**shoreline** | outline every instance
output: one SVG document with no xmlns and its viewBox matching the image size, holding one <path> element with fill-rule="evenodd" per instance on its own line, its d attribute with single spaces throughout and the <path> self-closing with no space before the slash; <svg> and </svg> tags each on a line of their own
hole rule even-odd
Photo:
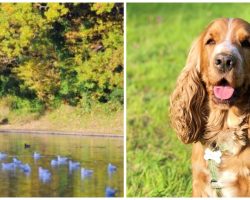
<svg viewBox="0 0 250 200">
<path fill-rule="evenodd" d="M 5 133 L 17 133 L 34 134 L 42 134 L 59 135 L 69 135 L 76 136 L 93 137 L 101 137 L 118 138 L 123 139 L 124 137 L 124 135 L 116 134 L 112 134 L 106 133 L 108 134 L 102 133 L 89 132 L 71 131 L 67 131 L 49 130 L 39 130 L 21 129 L 0 129 L 0 134 Z"/>
</svg>

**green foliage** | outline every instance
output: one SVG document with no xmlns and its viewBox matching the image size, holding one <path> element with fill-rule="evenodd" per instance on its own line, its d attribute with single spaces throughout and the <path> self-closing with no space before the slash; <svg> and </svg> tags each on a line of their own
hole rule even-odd
<svg viewBox="0 0 250 200">
<path fill-rule="evenodd" d="M 9 96 L 5 97 L 5 102 L 11 110 L 12 110 L 18 113 L 43 113 L 44 109 L 44 107 L 42 103 L 40 101 L 36 100 L 31 100 L 24 98 L 23 98 L 16 96 Z"/>
<path fill-rule="evenodd" d="M 99 15 L 104 13 L 107 12 L 111 12 L 112 8 L 114 7 L 114 3 L 105 3 L 107 4 L 99 3 L 94 3 L 92 7 L 91 8 L 92 11 L 96 11 L 97 12 L 95 13 Z"/>
<path fill-rule="evenodd" d="M 48 8 L 44 14 L 45 15 L 48 22 L 53 22 L 57 20 L 62 16 L 63 16 L 69 12 L 69 9 L 64 6 L 64 5 L 56 3 L 49 3 L 47 4 Z"/>
<path fill-rule="evenodd" d="M 39 30 L 43 28 L 44 23 L 44 19 L 40 16 L 38 12 L 33 10 L 32 5 L 28 3 L 18 4 L 14 4 L 2 3 L 0 7 L 0 25 L 1 29 L 0 34 L 0 47 L 1 65 L 7 64 L 16 59 L 23 53 L 25 49 L 29 48 L 30 45 L 33 38 L 40 34 Z"/>
<path fill-rule="evenodd" d="M 9 82 L 9 78 L 5 76 L 1 75 L 0 78 L 0 96 L 2 96 L 8 91 L 6 91 L 8 86 L 7 86 Z"/>
<path fill-rule="evenodd" d="M 160 196 L 175 197 L 190 197 L 192 184 L 191 179 L 191 146 L 182 144 L 177 138 L 170 126 L 168 113 L 169 107 L 169 95 L 173 90 L 177 77 L 184 66 L 187 55 L 192 42 L 200 33 L 211 20 L 221 17 L 240 17 L 250 22 L 249 4 L 227 3 L 212 4 L 208 3 L 187 3 L 143 4 L 128 4 L 127 9 L 127 106 L 127 196 L 154 197 Z"/>
<path fill-rule="evenodd" d="M 1 3 L 0 8 L 0 72 L 2 85 L 0 91 L 1 96 L 9 94 L 25 97 L 22 93 L 24 91 L 29 94 L 34 94 L 32 97 L 26 96 L 29 100 L 35 99 L 40 101 L 47 107 L 53 107 L 61 102 L 75 106 L 81 103 L 81 99 L 86 97 L 92 101 L 96 101 L 104 103 L 111 101 L 117 101 L 115 96 L 109 96 L 116 90 L 123 90 L 123 4 L 107 3 Z M 18 89 L 17 91 L 13 88 L 5 88 L 9 74 L 14 79 Z M 122 103 L 119 95 L 117 100 Z"/>
</svg>

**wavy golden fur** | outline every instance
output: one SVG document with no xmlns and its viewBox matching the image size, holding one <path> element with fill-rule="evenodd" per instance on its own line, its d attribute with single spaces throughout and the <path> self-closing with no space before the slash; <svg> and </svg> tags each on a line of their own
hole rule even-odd
<svg viewBox="0 0 250 200">
<path fill-rule="evenodd" d="M 216 192 L 211 186 L 211 176 L 207 162 L 204 158 L 205 148 L 226 147 L 222 152 L 222 161 L 218 168 L 218 181 L 221 185 L 222 189 L 222 195 L 225 197 L 242 196 L 250 196 L 250 145 L 249 141 L 250 131 L 249 127 L 250 105 L 250 23 L 238 18 L 233 19 L 222 18 L 212 21 L 193 44 L 189 53 L 186 64 L 177 80 L 176 86 L 170 100 L 170 109 L 171 123 L 181 141 L 185 143 L 193 143 L 192 161 L 193 183 L 193 196 L 200 197 L 211 197 L 216 196 Z"/>
<path fill-rule="evenodd" d="M 188 57 L 186 65 L 178 78 L 176 87 L 172 95 L 170 103 L 172 124 L 178 134 L 178 136 L 184 143 L 188 143 L 197 141 L 202 135 L 205 130 L 205 123 L 207 114 L 206 103 L 206 92 L 205 87 L 202 81 L 200 71 L 199 73 L 200 63 L 200 46 L 199 44 L 201 39 L 197 39 L 192 46 L 190 51 Z"/>
</svg>

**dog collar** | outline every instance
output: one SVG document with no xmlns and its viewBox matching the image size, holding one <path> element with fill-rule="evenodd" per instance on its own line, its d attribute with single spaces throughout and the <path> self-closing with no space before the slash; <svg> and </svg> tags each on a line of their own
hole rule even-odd
<svg viewBox="0 0 250 200">
<path fill-rule="evenodd" d="M 221 153 L 220 149 L 216 150 L 212 150 L 208 148 L 205 150 L 204 159 L 208 161 L 208 166 L 211 177 L 211 182 L 210 182 L 212 189 L 214 189 L 216 191 L 217 197 L 222 197 L 222 187 L 218 182 L 218 167 L 221 162 L 222 151 Z"/>
</svg>

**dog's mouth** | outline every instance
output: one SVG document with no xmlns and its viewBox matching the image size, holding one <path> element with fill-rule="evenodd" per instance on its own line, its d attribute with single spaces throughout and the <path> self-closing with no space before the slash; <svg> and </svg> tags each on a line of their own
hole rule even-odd
<svg viewBox="0 0 250 200">
<path fill-rule="evenodd" d="M 213 90 L 214 98 L 216 102 L 217 103 L 221 103 L 225 104 L 232 103 L 232 101 L 236 98 L 234 98 L 236 93 L 236 89 L 230 85 L 228 81 L 224 78 L 218 82 L 214 87 L 213 85 Z"/>
</svg>

